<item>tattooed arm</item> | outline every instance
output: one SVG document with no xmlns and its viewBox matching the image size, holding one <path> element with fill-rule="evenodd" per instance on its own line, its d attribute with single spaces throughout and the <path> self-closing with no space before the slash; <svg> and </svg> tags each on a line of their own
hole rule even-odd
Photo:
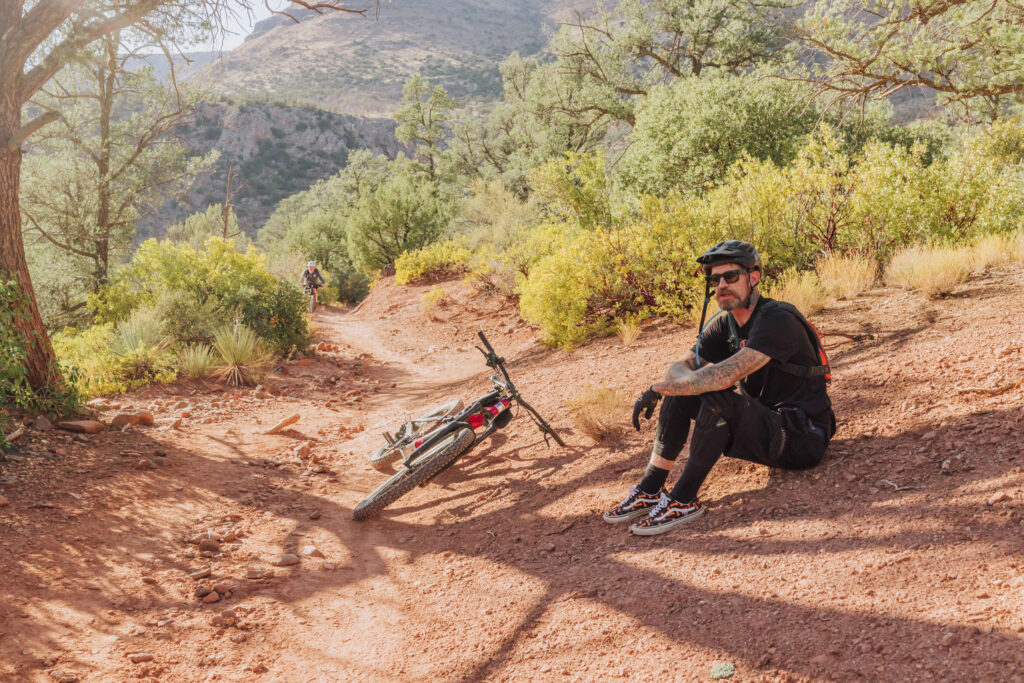
<svg viewBox="0 0 1024 683">
<path fill-rule="evenodd" d="M 772 359 L 765 354 L 746 347 L 724 361 L 716 364 L 704 366 L 696 371 L 672 377 L 666 376 L 666 381 L 654 384 L 652 388 L 657 392 L 668 396 L 693 395 L 726 389 L 734 385 L 741 379 L 760 369 Z M 685 359 L 671 367 L 684 363 Z"/>
<path fill-rule="evenodd" d="M 679 379 L 697 370 L 697 357 L 693 350 L 688 350 L 682 359 L 672 364 L 665 373 L 664 381 L 669 382 Z M 701 367 L 706 367 L 712 364 L 702 357 L 700 363 Z"/>
</svg>

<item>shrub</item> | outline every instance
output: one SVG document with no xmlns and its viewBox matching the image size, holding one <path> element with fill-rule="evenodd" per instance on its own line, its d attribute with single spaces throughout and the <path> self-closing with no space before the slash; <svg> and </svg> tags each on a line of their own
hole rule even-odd
<svg viewBox="0 0 1024 683">
<path fill-rule="evenodd" d="M 129 319 L 118 325 L 114 332 L 111 349 L 116 359 L 118 370 L 129 386 L 137 386 L 157 380 L 169 381 L 174 378 L 174 372 L 167 356 L 168 342 L 161 329 L 161 323 L 152 309 L 137 309 Z"/>
<path fill-rule="evenodd" d="M 208 344 L 196 344 L 185 348 L 178 352 L 178 357 L 179 365 L 182 371 L 190 378 L 202 378 L 206 376 L 210 369 L 215 364 L 216 358 L 214 350 Z"/>
<path fill-rule="evenodd" d="M 966 281 L 970 275 L 972 262 L 972 253 L 967 249 L 948 247 L 910 247 L 895 254 L 886 269 L 885 278 L 888 283 L 909 289 L 920 291 L 930 297 L 936 297 L 949 293 L 956 286 Z"/>
<path fill-rule="evenodd" d="M 854 255 L 843 256 L 835 254 L 831 254 L 819 260 L 815 267 L 822 286 L 827 294 L 842 299 L 850 299 L 873 286 L 878 274 L 877 262 L 872 258 Z"/>
<path fill-rule="evenodd" d="M 600 442 L 616 434 L 626 422 L 626 409 L 628 405 L 628 398 L 624 390 L 603 386 L 587 385 L 573 398 L 569 400 L 568 408 L 576 429 L 596 442 Z"/>
<path fill-rule="evenodd" d="M 114 325 L 109 323 L 92 326 L 83 330 L 68 328 L 53 335 L 52 340 L 55 353 L 62 364 L 76 368 L 79 374 L 75 385 L 84 398 L 113 393 L 122 393 L 128 389 L 128 384 L 121 371 L 120 362 L 113 350 L 114 336 Z"/>
<path fill-rule="evenodd" d="M 791 269 L 784 272 L 778 279 L 770 283 L 765 293 L 771 298 L 790 303 L 806 316 L 810 316 L 819 311 L 827 304 L 828 296 L 816 273 L 812 271 L 801 272 Z"/>
<path fill-rule="evenodd" d="M 306 305 L 301 291 L 295 284 L 278 280 L 265 269 L 265 257 L 251 247 L 244 253 L 237 251 L 232 240 L 209 238 L 201 250 L 187 244 L 148 240 L 139 247 L 130 264 L 116 275 L 90 302 L 98 322 L 123 322 L 138 308 L 154 307 L 164 315 L 164 328 L 172 330 L 179 339 L 195 332 L 194 327 L 205 327 L 212 321 L 198 314 L 206 306 L 215 313 L 215 318 L 222 322 L 241 314 L 242 322 L 251 328 L 273 349 L 282 353 L 293 347 L 305 348 L 308 344 Z M 184 307 L 191 307 L 199 316 L 181 328 L 178 321 L 167 318 Z M 164 297 L 170 301 L 163 308 L 159 303 Z"/>
<path fill-rule="evenodd" d="M 425 292 L 422 298 L 422 306 L 424 313 L 431 317 L 433 311 L 436 307 L 444 304 L 446 297 L 444 289 L 438 286 L 434 286 L 427 292 Z"/>
<path fill-rule="evenodd" d="M 472 254 L 470 250 L 460 245 L 457 240 L 446 240 L 415 250 L 402 253 L 395 262 L 395 281 L 399 286 L 420 280 L 438 277 L 447 274 L 456 274 L 466 272 Z"/>
<path fill-rule="evenodd" d="M 233 386 L 237 386 L 256 383 L 269 367 L 271 362 L 271 356 L 267 353 L 255 332 L 242 324 L 222 327 L 215 333 L 213 345 L 220 357 L 221 363 L 216 370 L 216 375 Z"/>
<path fill-rule="evenodd" d="M 626 318 L 616 322 L 616 332 L 623 346 L 629 347 L 638 339 L 642 332 L 642 328 L 639 320 Z"/>
<path fill-rule="evenodd" d="M 699 299 L 701 281 L 693 274 L 695 257 L 709 241 L 702 236 L 702 227 L 687 211 L 687 205 L 674 197 L 664 200 L 649 199 L 642 205 L 639 219 L 620 228 L 609 230 L 598 229 L 582 231 L 570 242 L 540 261 L 522 281 L 520 305 L 524 318 L 540 327 L 543 341 L 570 349 L 592 335 L 604 334 L 619 320 L 629 316 L 665 315 L 681 319 Z"/>
</svg>

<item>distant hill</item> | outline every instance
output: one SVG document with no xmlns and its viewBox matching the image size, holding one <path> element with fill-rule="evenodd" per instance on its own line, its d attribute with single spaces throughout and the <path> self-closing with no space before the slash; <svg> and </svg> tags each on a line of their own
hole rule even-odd
<svg viewBox="0 0 1024 683">
<path fill-rule="evenodd" d="M 258 23 L 252 35 L 240 46 L 203 68 L 223 94 L 303 103 L 340 112 L 364 115 L 388 115 L 395 110 L 405 80 L 418 73 L 434 83 L 442 83 L 452 95 L 485 100 L 500 95 L 501 81 L 498 66 L 513 50 L 529 56 L 543 48 L 551 31 L 576 7 L 588 12 L 594 0 L 446 0 L 403 0 L 382 5 L 379 20 L 334 11 L 319 15 L 312 12 L 295 13 L 299 23 L 278 15 Z"/>
<path fill-rule="evenodd" d="M 235 166 L 235 184 L 239 189 L 233 200 L 240 224 L 247 234 L 254 236 L 280 200 L 336 172 L 345 165 L 350 151 L 367 149 L 376 154 L 395 155 L 403 148 L 394 137 L 395 123 L 392 119 L 360 117 L 321 111 L 313 108 L 260 104 L 202 103 L 192 123 L 177 132 L 190 148 L 201 154 L 216 148 L 222 155 L 212 173 L 198 179 L 182 201 L 169 202 L 156 219 L 138 227 L 138 240 L 162 235 L 166 227 L 212 204 L 225 201 L 228 167 Z"/>
</svg>

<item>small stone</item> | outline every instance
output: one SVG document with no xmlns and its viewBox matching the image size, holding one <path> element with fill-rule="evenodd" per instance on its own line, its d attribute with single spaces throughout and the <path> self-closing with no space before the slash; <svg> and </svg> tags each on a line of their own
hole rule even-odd
<svg viewBox="0 0 1024 683">
<path fill-rule="evenodd" d="M 944 634 L 941 640 L 941 645 L 948 648 L 955 644 L 958 640 L 956 634 L 948 632 Z"/>
<path fill-rule="evenodd" d="M 208 586 L 201 585 L 196 588 L 194 592 L 194 596 L 198 598 L 203 598 L 210 594 L 212 589 Z"/>
<path fill-rule="evenodd" d="M 310 446 L 309 442 L 304 442 L 293 448 L 293 456 L 300 458 L 304 458 L 308 456 L 310 452 Z"/>
<path fill-rule="evenodd" d="M 1 495 L 0 496 L 0 507 L 4 507 L 8 505 L 9 505 L 9 500 L 5 497 Z"/>
<path fill-rule="evenodd" d="M 308 519 L 312 520 L 316 520 L 320 518 L 321 516 L 321 512 L 317 510 L 314 510 L 308 514 Z"/>
<path fill-rule="evenodd" d="M 146 662 L 153 661 L 154 655 L 150 653 L 128 653 L 126 656 L 131 662 L 136 663 L 142 663 Z"/>
<path fill-rule="evenodd" d="M 212 567 L 208 567 L 203 569 L 198 570 L 189 574 L 189 578 L 196 580 L 208 577 L 212 574 Z"/>
<path fill-rule="evenodd" d="M 178 429 L 182 427 L 183 422 L 182 418 L 178 417 L 171 420 L 168 425 L 167 425 L 169 429 Z"/>
<path fill-rule="evenodd" d="M 228 583 L 220 582 L 212 585 L 212 589 L 222 595 L 224 595 L 231 592 L 231 587 Z"/>
<path fill-rule="evenodd" d="M 987 505 L 992 506 L 998 503 L 1009 499 L 1010 495 L 1004 491 L 999 491 L 989 497 L 987 501 Z"/>
<path fill-rule="evenodd" d="M 321 558 L 325 555 L 320 551 L 313 545 L 306 545 L 300 550 L 300 554 L 305 557 L 316 557 Z"/>
<path fill-rule="evenodd" d="M 58 428 L 68 431 L 79 433 L 95 434 L 101 432 L 105 429 L 103 423 L 93 420 L 72 420 L 70 421 L 62 421 L 57 424 Z"/>
<path fill-rule="evenodd" d="M 933 430 L 926 433 L 921 437 L 923 441 L 929 441 L 934 439 L 938 436 L 938 432 Z"/>
<path fill-rule="evenodd" d="M 235 624 L 237 620 L 236 611 L 229 609 L 223 611 L 220 615 L 226 625 L 230 626 Z"/>
<path fill-rule="evenodd" d="M 239 644 L 243 642 L 247 639 L 247 635 L 243 633 L 236 633 L 231 635 L 230 640 L 235 643 Z"/>
<path fill-rule="evenodd" d="M 203 603 L 210 604 L 220 601 L 221 595 L 215 591 L 211 591 L 202 598 Z"/>
<path fill-rule="evenodd" d="M 252 580 L 257 580 L 263 578 L 264 574 L 263 570 L 255 568 L 249 568 L 246 573 L 246 578 Z"/>
<path fill-rule="evenodd" d="M 154 456 L 164 458 L 162 457 L 167 457 L 167 452 L 163 450 L 158 450 L 154 451 Z"/>
<path fill-rule="evenodd" d="M 292 566 L 297 564 L 300 562 L 300 558 L 296 555 L 291 553 L 285 553 L 271 561 L 270 564 L 277 566 Z"/>
<path fill-rule="evenodd" d="M 220 550 L 220 546 L 219 542 L 213 539 L 209 538 L 205 538 L 198 543 L 199 550 L 202 551 L 213 552 L 217 552 Z"/>
<path fill-rule="evenodd" d="M 279 432 L 291 425 L 294 424 L 300 420 L 301 416 L 300 414 L 296 413 L 285 418 L 265 432 L 265 434 L 274 434 Z"/>
<path fill-rule="evenodd" d="M 220 615 L 214 615 L 211 620 L 212 625 L 216 627 L 222 627 L 225 625 L 224 620 Z"/>
<path fill-rule="evenodd" d="M 45 416 L 39 415 L 33 423 L 33 428 L 38 431 L 48 431 L 52 429 L 53 425 Z"/>
<path fill-rule="evenodd" d="M 49 673 L 50 677 L 57 681 L 57 683 L 78 683 L 79 677 L 75 673 L 58 670 L 51 670 Z"/>
</svg>

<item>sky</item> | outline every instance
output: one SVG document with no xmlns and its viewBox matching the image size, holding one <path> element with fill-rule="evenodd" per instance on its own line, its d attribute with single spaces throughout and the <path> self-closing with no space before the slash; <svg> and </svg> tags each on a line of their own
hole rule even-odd
<svg viewBox="0 0 1024 683">
<path fill-rule="evenodd" d="M 200 43 L 188 46 L 185 51 L 228 51 L 238 47 L 251 32 L 255 23 L 271 16 L 271 12 L 261 0 L 256 0 L 251 3 L 252 7 L 251 17 L 244 11 L 236 12 L 237 16 L 226 16 L 226 27 L 229 32 L 217 38 L 214 42 Z M 272 0 L 270 4 L 276 9 L 286 4 L 280 0 Z"/>
</svg>

